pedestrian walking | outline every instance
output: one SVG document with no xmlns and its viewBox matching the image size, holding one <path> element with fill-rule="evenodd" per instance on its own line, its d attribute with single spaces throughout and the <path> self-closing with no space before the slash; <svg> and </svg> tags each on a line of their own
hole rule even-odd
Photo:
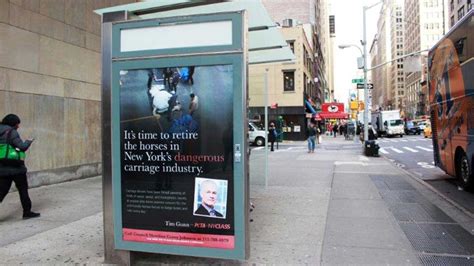
<svg viewBox="0 0 474 266">
<path fill-rule="evenodd" d="M 321 126 L 319 123 L 316 126 L 316 142 L 317 144 L 321 144 L 322 142 L 322 135 L 321 137 L 322 133 Z"/>
<path fill-rule="evenodd" d="M 338 137 L 337 136 L 338 130 L 339 129 L 337 124 L 334 124 L 333 129 L 334 138 Z"/>
<path fill-rule="evenodd" d="M 27 169 L 22 160 L 6 160 L 6 154 L 5 157 L 0 159 L 0 201 L 1 203 L 9 191 L 13 181 L 18 190 L 23 211 L 23 219 L 35 218 L 40 216 L 40 213 L 31 212 L 32 204 L 28 192 Z M 20 120 L 18 116 L 14 114 L 9 114 L 3 118 L 0 124 L 0 144 L 4 144 L 5 148 L 8 145 L 16 149 L 24 152 L 29 148 L 33 141 L 33 139 L 29 139 L 25 141 L 21 140 L 18 130 L 20 124 Z"/>
<path fill-rule="evenodd" d="M 316 144 L 315 144 L 317 132 L 314 124 L 312 123 L 310 123 L 307 131 L 307 135 L 308 139 L 307 138 L 308 144 L 308 153 L 314 153 L 315 147 Z"/>
<path fill-rule="evenodd" d="M 333 125 L 330 123 L 327 124 L 327 129 L 326 134 L 327 136 L 331 136 L 332 135 Z"/>
<path fill-rule="evenodd" d="M 271 121 L 269 128 L 268 136 L 268 140 L 271 144 L 271 149 L 270 151 L 274 152 L 274 143 L 276 140 L 277 133 L 276 132 L 275 124 L 272 122 Z"/>
</svg>

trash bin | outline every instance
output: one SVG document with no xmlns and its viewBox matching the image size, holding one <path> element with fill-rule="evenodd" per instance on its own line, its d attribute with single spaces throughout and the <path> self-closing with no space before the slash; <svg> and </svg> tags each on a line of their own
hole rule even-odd
<svg viewBox="0 0 474 266">
<path fill-rule="evenodd" d="M 379 146 L 375 141 L 376 140 L 366 140 L 365 143 L 364 152 L 366 156 L 378 157 L 379 155 L 379 153 L 378 152 L 380 147 Z"/>
</svg>

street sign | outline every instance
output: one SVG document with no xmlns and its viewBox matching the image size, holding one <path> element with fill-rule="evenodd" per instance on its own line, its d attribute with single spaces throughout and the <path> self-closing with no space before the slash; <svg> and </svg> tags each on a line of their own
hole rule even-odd
<svg viewBox="0 0 474 266">
<path fill-rule="evenodd" d="M 364 79 L 352 79 L 352 83 L 364 83 Z"/>
<path fill-rule="evenodd" d="M 357 83 L 357 89 L 364 89 L 364 84 L 362 83 Z M 373 89 L 373 83 L 367 83 L 367 88 L 369 89 Z"/>
</svg>

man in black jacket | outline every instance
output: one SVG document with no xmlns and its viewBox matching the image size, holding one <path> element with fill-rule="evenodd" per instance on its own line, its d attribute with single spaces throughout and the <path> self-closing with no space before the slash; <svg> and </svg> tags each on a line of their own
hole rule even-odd
<svg viewBox="0 0 474 266">
<path fill-rule="evenodd" d="M 210 180 L 204 180 L 200 185 L 200 195 L 202 199 L 202 202 L 197 209 L 194 214 L 207 216 L 214 217 L 218 217 L 222 218 L 224 216 L 214 209 L 218 196 L 217 185 L 214 181 Z"/>
</svg>

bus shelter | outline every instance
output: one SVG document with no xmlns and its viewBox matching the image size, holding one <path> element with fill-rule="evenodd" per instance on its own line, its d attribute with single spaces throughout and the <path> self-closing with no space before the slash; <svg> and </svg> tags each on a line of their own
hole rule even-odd
<svg viewBox="0 0 474 266">
<path fill-rule="evenodd" d="M 293 55 L 268 17 L 259 1 L 251 2 L 240 1 L 208 4 L 191 1 L 151 1 L 98 10 L 103 20 L 102 34 L 103 174 L 105 256 L 106 262 L 132 264 L 134 256 L 142 252 L 244 260 L 249 254 L 248 217 L 249 196 L 246 112 L 247 108 L 247 64 L 252 63 L 266 63 L 292 59 Z"/>
</svg>

